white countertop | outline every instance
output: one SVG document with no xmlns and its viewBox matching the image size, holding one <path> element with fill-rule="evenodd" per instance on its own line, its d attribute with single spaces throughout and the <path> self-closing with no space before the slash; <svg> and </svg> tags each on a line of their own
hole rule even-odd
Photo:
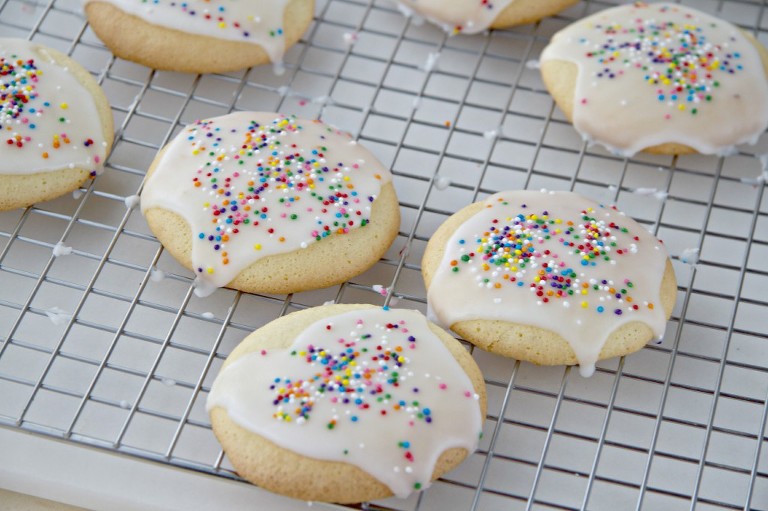
<svg viewBox="0 0 768 511">
<path fill-rule="evenodd" d="M 129 511 L 214 510 L 218 511 L 250 509 L 306 510 L 308 503 L 281 499 L 255 487 L 221 478 L 208 477 L 189 471 L 55 440 L 23 432 L 0 428 L 0 451 L 2 455 L 0 467 L 0 487 L 33 496 L 94 510 Z M 0 500 L 0 510 L 17 508 L 5 507 Z"/>
</svg>

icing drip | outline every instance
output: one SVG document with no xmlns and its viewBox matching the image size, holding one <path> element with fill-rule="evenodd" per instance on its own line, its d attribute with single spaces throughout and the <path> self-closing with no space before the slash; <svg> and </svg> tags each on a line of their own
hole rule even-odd
<svg viewBox="0 0 768 511">
<path fill-rule="evenodd" d="M 281 62 L 285 49 L 283 26 L 285 8 L 290 0 L 250 0 L 246 1 L 232 0 L 187 0 L 183 1 L 169 0 L 84 0 L 84 2 L 99 1 L 109 2 L 123 11 L 136 16 L 149 23 L 193 34 L 221 39 L 257 44 L 265 50 L 272 62 Z"/>
<path fill-rule="evenodd" d="M 291 252 L 332 235 L 343 235 L 368 223 L 372 203 L 379 194 L 382 184 L 391 181 L 391 175 L 366 149 L 352 141 L 349 136 L 317 121 L 307 121 L 265 113 L 239 112 L 216 118 L 198 121 L 187 127 L 165 148 L 165 152 L 147 182 L 141 197 L 142 212 L 157 207 L 173 211 L 184 218 L 192 230 L 192 260 L 198 279 L 196 292 L 202 296 L 227 284 L 249 265 L 266 256 Z"/>
<path fill-rule="evenodd" d="M 447 32 L 454 34 L 462 33 L 473 34 L 487 30 L 496 18 L 513 0 L 498 0 L 491 2 L 487 0 L 399 0 L 403 6 L 417 12 L 433 23 L 442 27 Z"/>
<path fill-rule="evenodd" d="M 0 174 L 29 174 L 73 168 L 88 170 L 94 175 L 101 166 L 106 155 L 107 148 L 99 123 L 99 113 L 90 93 L 67 69 L 56 64 L 51 56 L 38 44 L 16 39 L 0 38 L 0 155 Z"/>
<path fill-rule="evenodd" d="M 572 192 L 544 192 L 518 191 L 495 194 L 485 201 L 486 207 L 462 224 L 449 239 L 444 255 L 428 289 L 428 301 L 432 312 L 442 324 L 449 326 L 461 321 L 478 319 L 497 320 L 538 327 L 557 333 L 571 345 L 584 375 L 590 375 L 609 334 L 625 323 L 640 321 L 650 326 L 656 336 L 662 336 L 666 323 L 665 313 L 660 302 L 660 286 L 668 257 L 660 242 L 634 221 L 613 208 L 603 207 Z"/>
<path fill-rule="evenodd" d="M 608 9 L 577 22 L 556 34 L 542 55 L 541 62 L 560 60 L 577 64 L 578 70 L 573 115 L 573 125 L 585 138 L 601 144 L 618 154 L 629 156 L 645 148 L 665 143 L 680 143 L 705 154 L 729 154 L 737 143 L 755 143 L 768 126 L 768 81 L 758 51 L 739 29 L 724 21 L 681 5 L 663 4 L 639 3 Z"/>
<path fill-rule="evenodd" d="M 446 449 L 459 447 L 471 452 L 476 449 L 482 429 L 482 419 L 477 395 L 468 376 L 417 311 L 372 309 L 344 313 L 323 319 L 311 325 L 298 336 L 289 348 L 248 353 L 225 367 L 214 381 L 207 402 L 207 410 L 222 406 L 235 423 L 301 455 L 322 460 L 347 462 L 360 468 L 386 485 L 400 498 L 429 485 L 436 461 Z"/>
</svg>

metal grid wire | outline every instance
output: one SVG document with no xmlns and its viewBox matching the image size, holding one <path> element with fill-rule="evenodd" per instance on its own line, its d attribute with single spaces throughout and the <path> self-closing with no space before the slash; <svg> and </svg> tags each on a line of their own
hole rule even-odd
<svg viewBox="0 0 768 511">
<path fill-rule="evenodd" d="M 759 154 L 768 152 L 768 138 L 727 158 L 692 156 L 674 158 L 643 155 L 627 160 L 584 145 L 543 89 L 534 61 L 553 33 L 573 20 L 617 2 L 592 0 L 534 25 L 481 35 L 454 37 L 405 17 L 388 0 L 319 0 L 314 25 L 286 57 L 286 72 L 278 77 L 267 67 L 229 74 L 196 76 L 154 71 L 113 57 L 90 31 L 77 0 L 0 0 L 0 34 L 31 39 L 58 48 L 84 64 L 106 89 L 116 120 L 116 141 L 105 172 L 74 195 L 0 215 L 0 426 L 15 428 L 227 478 L 237 479 L 212 434 L 203 403 L 224 358 L 248 332 L 281 315 L 328 301 L 386 303 L 425 310 L 419 263 L 430 234 L 452 211 L 497 191 L 518 188 L 575 190 L 601 201 L 613 202 L 667 242 L 679 281 L 678 303 L 663 341 L 625 358 L 601 362 L 594 377 L 586 380 L 567 367 L 539 368 L 473 350 L 488 383 L 489 408 L 480 450 L 418 498 L 384 501 L 366 508 L 418 510 L 574 509 L 768 509 L 768 449 L 764 448 L 768 410 L 768 208 Z M 400 235 L 384 259 L 365 274 L 337 288 L 285 296 L 247 295 L 224 289 L 203 300 L 192 295 L 191 275 L 164 252 L 132 203 L 155 152 L 188 122 L 234 110 L 275 111 L 322 119 L 352 133 L 393 170 L 403 217 Z M 768 44 L 768 9 L 763 1 L 736 0 L 687 2 L 736 23 Z M 52 255 L 58 243 L 73 250 L 68 256 Z"/>
</svg>

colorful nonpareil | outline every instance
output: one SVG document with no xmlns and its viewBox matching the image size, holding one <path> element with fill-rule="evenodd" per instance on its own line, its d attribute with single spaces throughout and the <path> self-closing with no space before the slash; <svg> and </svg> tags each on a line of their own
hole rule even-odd
<svg viewBox="0 0 768 511">
<path fill-rule="evenodd" d="M 754 41 L 732 24 L 696 10 L 677 4 L 648 4 L 639 3 L 608 9 L 576 22 L 555 35 L 541 57 L 544 78 L 556 99 L 571 116 L 575 128 L 589 141 L 601 144 L 618 154 L 629 156 L 641 150 L 670 143 L 687 147 L 704 154 L 729 154 L 737 144 L 755 143 L 768 126 L 768 81 L 763 61 Z M 577 66 L 578 72 L 572 99 L 563 97 L 563 92 L 555 92 L 563 78 L 557 67 L 562 61 Z"/>
<path fill-rule="evenodd" d="M 499 14 L 510 4 L 516 0 L 501 0 L 495 1 L 481 0 L 399 0 L 404 9 L 413 10 L 424 16 L 432 22 L 444 28 L 447 32 L 456 34 L 461 33 L 473 34 L 487 30 Z"/>
<path fill-rule="evenodd" d="M 173 29 L 201 36 L 207 36 L 220 39 L 258 44 L 266 51 L 272 62 L 281 62 L 285 49 L 284 30 L 283 26 L 285 9 L 290 0 L 218 0 L 213 2 L 205 0 L 188 0 L 184 1 L 164 0 L 85 0 L 86 4 L 90 2 L 109 2 L 124 12 L 134 15 L 151 24 Z"/>
<path fill-rule="evenodd" d="M 425 317 L 415 311 L 370 308 L 331 315 L 304 328 L 287 349 L 256 349 L 236 358 L 221 371 L 213 385 L 207 403 L 208 411 L 221 406 L 235 424 L 293 452 L 316 460 L 339 461 L 355 465 L 389 487 L 393 494 L 402 497 L 429 486 L 437 459 L 449 448 L 462 448 L 473 453 L 481 436 L 482 420 L 479 398 L 466 372 L 427 324 Z"/>
<path fill-rule="evenodd" d="M 198 290 L 226 285 L 248 266 L 261 258 L 302 249 L 331 236 L 343 236 L 353 230 L 365 228 L 369 222 L 372 205 L 391 175 L 370 153 L 345 134 L 322 123 L 265 113 L 239 112 L 222 117 L 199 121 L 185 128 L 165 149 L 148 180 L 141 199 L 142 211 L 159 208 L 171 211 L 181 216 L 192 229 L 192 266 L 198 278 Z"/>
<path fill-rule="evenodd" d="M 428 302 L 437 319 L 447 327 L 466 320 L 496 320 L 535 327 L 553 332 L 565 339 L 573 350 L 584 374 L 590 374 L 609 335 L 624 324 L 635 321 L 647 324 L 658 338 L 664 333 L 666 314 L 660 298 L 661 284 L 667 262 L 667 254 L 660 242 L 634 221 L 613 208 L 601 206 L 572 192 L 517 191 L 499 193 L 486 199 L 481 210 L 462 223 L 449 239 L 428 289 Z"/>
<path fill-rule="evenodd" d="M 108 149 L 104 136 L 97 107 L 92 95 L 68 69 L 58 64 L 45 48 L 38 44 L 17 39 L 0 39 L 0 174 L 30 174 L 76 168 L 88 171 L 93 175 L 102 168 Z"/>
</svg>

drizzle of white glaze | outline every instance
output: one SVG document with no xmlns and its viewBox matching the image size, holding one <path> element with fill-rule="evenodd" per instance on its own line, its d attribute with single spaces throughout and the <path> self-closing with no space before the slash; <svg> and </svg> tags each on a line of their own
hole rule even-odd
<svg viewBox="0 0 768 511">
<path fill-rule="evenodd" d="M 497 0 L 490 2 L 479 0 L 399 0 L 402 6 L 406 8 L 406 12 L 415 11 L 433 23 L 441 27 L 447 32 L 473 34 L 487 30 L 496 18 L 513 0 Z"/>
<path fill-rule="evenodd" d="M 405 497 L 415 490 L 429 486 L 436 461 L 446 449 L 463 448 L 472 453 L 477 447 L 482 427 L 482 419 L 476 393 L 468 376 L 417 311 L 372 308 L 338 314 L 313 323 L 296 338 L 289 348 L 247 353 L 226 366 L 214 381 L 206 405 L 209 411 L 216 407 L 223 407 L 236 424 L 306 457 L 353 464 L 387 485 L 396 496 Z"/>
<path fill-rule="evenodd" d="M 55 257 L 59 257 L 66 256 L 72 254 L 73 250 L 72 246 L 68 246 L 60 241 L 55 244 L 52 250 L 52 255 Z"/>
<path fill-rule="evenodd" d="M 690 247 L 692 248 L 687 248 L 682 251 L 679 257 L 681 262 L 686 264 L 695 265 L 698 263 L 700 249 L 696 247 Z"/>
<path fill-rule="evenodd" d="M 18 39 L 0 38 L 0 68 L 3 72 L 0 77 L 0 174 L 29 174 L 75 168 L 83 169 L 96 174 L 103 164 L 107 149 L 99 121 L 99 112 L 91 94 L 66 68 L 57 64 L 45 48 L 38 44 Z"/>
<path fill-rule="evenodd" d="M 137 195 L 132 195 L 125 197 L 124 202 L 127 209 L 133 209 L 140 204 L 140 197 Z"/>
<path fill-rule="evenodd" d="M 676 143 L 688 146 L 703 154 L 729 155 L 737 144 L 756 142 L 758 136 L 768 128 L 768 79 L 758 51 L 737 27 L 725 21 L 682 5 L 637 3 L 604 10 L 577 22 L 557 33 L 542 54 L 541 61 L 566 61 L 578 65 L 578 74 L 574 99 L 573 126 L 587 139 L 601 144 L 616 154 L 630 156 L 645 148 L 666 143 Z"/>
<path fill-rule="evenodd" d="M 249 0 L 245 2 L 237 0 L 186 0 L 182 1 L 164 0 L 155 0 L 148 2 L 140 0 L 83 0 L 86 4 L 93 1 L 108 2 L 125 12 L 136 16 L 149 23 L 193 34 L 206 36 L 227 40 L 257 44 L 263 48 L 273 63 L 281 62 L 285 49 L 283 29 L 285 8 L 290 0 Z"/>
<path fill-rule="evenodd" d="M 368 223 L 372 204 L 384 183 L 391 181 L 391 175 L 367 149 L 351 140 L 350 136 L 318 121 L 304 121 L 271 113 L 239 112 L 198 122 L 187 127 L 168 145 L 145 186 L 141 198 L 142 213 L 154 207 L 172 211 L 184 218 L 192 230 L 192 261 L 197 278 L 195 293 L 202 297 L 229 283 L 238 273 L 257 260 L 270 255 L 288 253 L 330 236 L 343 235 Z"/>
<path fill-rule="evenodd" d="M 149 277 L 150 281 L 155 282 L 159 282 L 163 281 L 166 277 L 166 275 L 164 271 L 159 269 L 160 268 L 153 267 L 150 271 L 150 275 Z"/>
<path fill-rule="evenodd" d="M 494 194 L 484 202 L 486 207 L 464 222 L 449 239 L 442 259 L 428 290 L 429 308 L 440 324 L 450 326 L 462 321 L 479 319 L 496 320 L 542 328 L 557 333 L 571 345 L 584 375 L 591 374 L 600 352 L 610 334 L 625 323 L 640 321 L 650 326 L 656 336 L 662 336 L 666 323 L 666 316 L 660 301 L 660 287 L 667 259 L 663 246 L 646 229 L 613 208 L 607 208 L 571 192 L 517 191 Z"/>
<path fill-rule="evenodd" d="M 71 320 L 72 315 L 59 308 L 54 306 L 50 309 L 44 311 L 46 316 L 49 318 L 54 325 L 59 326 L 65 324 Z"/>
</svg>

